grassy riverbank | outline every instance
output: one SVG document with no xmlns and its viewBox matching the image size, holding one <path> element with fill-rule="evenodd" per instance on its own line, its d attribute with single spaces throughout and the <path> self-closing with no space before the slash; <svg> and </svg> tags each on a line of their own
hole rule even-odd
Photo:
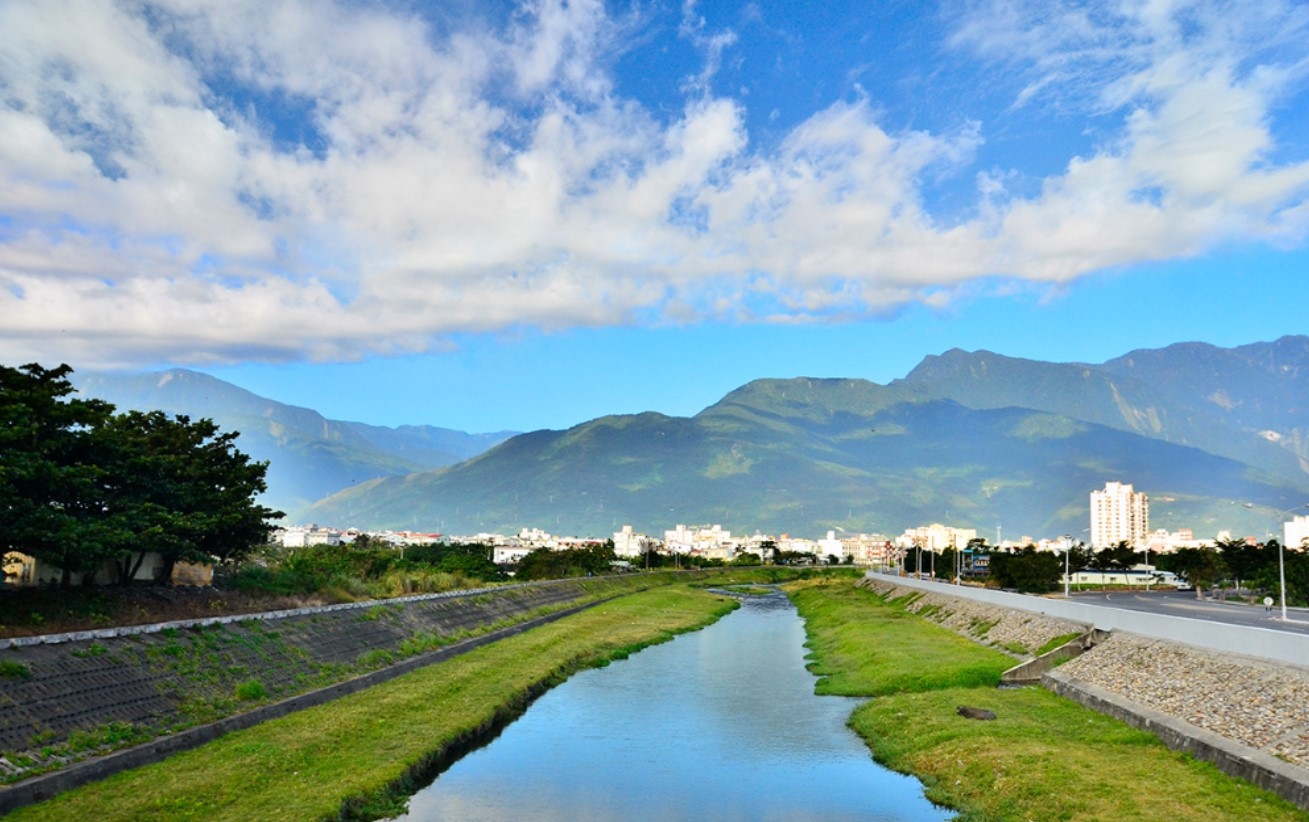
<svg viewBox="0 0 1309 822">
<path fill-rule="evenodd" d="M 124 820 L 192 818 L 210 820 L 365 818 L 394 813 L 418 780 L 440 766 L 443 758 L 521 711 L 534 695 L 581 668 L 598 665 L 711 622 L 733 609 L 735 602 L 677 584 L 623 597 L 334 702 L 243 731 L 154 765 L 119 775 L 14 813 L 14 820 Z"/>
<path fill-rule="evenodd" d="M 922 779 L 931 800 L 958 810 L 962 820 L 1154 820 L 1210 822 L 1216 819 L 1269 820 L 1309 820 L 1308 815 L 1275 795 L 1224 774 L 1212 766 L 1170 750 L 1152 736 L 1037 688 L 996 690 L 999 674 L 1014 661 L 997 651 L 984 648 L 843 581 L 804 584 L 791 593 L 805 621 L 821 693 L 877 697 L 855 711 L 850 722 L 882 764 Z M 994 710 L 996 721 L 969 720 L 954 714 L 960 704 Z"/>
</svg>

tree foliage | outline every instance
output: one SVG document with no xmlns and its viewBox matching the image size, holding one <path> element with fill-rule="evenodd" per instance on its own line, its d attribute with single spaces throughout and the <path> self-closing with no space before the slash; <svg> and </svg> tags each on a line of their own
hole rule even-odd
<svg viewBox="0 0 1309 822">
<path fill-rule="evenodd" d="M 1022 592 L 1043 593 L 1056 589 L 1063 570 L 1062 557 L 1051 552 L 1040 552 L 1030 545 L 1012 554 L 993 552 L 990 556 L 990 575 L 1004 588 L 1011 588 Z"/>
<path fill-rule="evenodd" d="M 1227 574 L 1227 568 L 1222 554 L 1216 548 L 1206 546 L 1197 548 L 1185 547 L 1175 552 L 1173 559 L 1173 569 L 1196 587 L 1197 597 L 1203 596 L 1203 590 L 1215 587 Z"/>
<path fill-rule="evenodd" d="M 1111 571 L 1128 572 L 1138 561 L 1137 552 L 1125 541 L 1121 541 L 1115 545 L 1104 548 L 1092 555 L 1090 559 L 1090 566 L 1101 571 Z"/>
<path fill-rule="evenodd" d="M 611 572 L 611 564 L 616 558 L 612 544 L 556 551 L 543 548 L 531 551 L 519 562 L 515 576 L 520 580 L 554 579 L 569 577 L 595 575 Z"/>
<path fill-rule="evenodd" d="M 238 559 L 266 540 L 270 519 L 281 514 L 254 501 L 265 489 L 266 463 L 254 462 L 234 446 L 238 434 L 221 432 L 211 420 L 136 412 L 116 413 L 108 402 L 74 398 L 67 365 L 48 370 L 34 363 L 17 368 L 0 366 L 0 536 L 4 549 L 22 552 L 63 570 L 66 585 L 74 574 L 94 574 L 107 560 L 117 564 L 120 579 L 130 580 L 145 552 L 157 553 L 165 560 L 161 578 L 166 581 L 177 561 L 207 562 Z"/>
</svg>

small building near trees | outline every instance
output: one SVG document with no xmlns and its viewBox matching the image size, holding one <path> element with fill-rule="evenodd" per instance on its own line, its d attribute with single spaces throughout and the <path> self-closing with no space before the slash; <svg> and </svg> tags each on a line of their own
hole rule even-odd
<svg viewBox="0 0 1309 822">
<path fill-rule="evenodd" d="M 19 552 L 10 552 L 3 556 L 4 583 L 19 587 L 59 586 L 63 578 L 63 570 L 53 564 Z M 180 560 L 174 563 L 169 580 L 170 584 L 203 587 L 212 586 L 214 573 L 212 564 L 191 563 Z M 136 570 L 130 582 L 154 583 L 158 581 L 167 564 L 162 555 L 154 552 L 137 552 L 131 558 L 131 567 Z M 70 582 L 74 585 L 105 585 L 122 583 L 120 566 L 112 560 L 107 560 L 93 573 L 73 573 Z"/>
</svg>

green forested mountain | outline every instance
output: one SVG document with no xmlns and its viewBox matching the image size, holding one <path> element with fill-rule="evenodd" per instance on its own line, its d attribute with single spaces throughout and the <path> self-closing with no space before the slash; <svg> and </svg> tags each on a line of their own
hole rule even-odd
<svg viewBox="0 0 1309 822">
<path fill-rule="evenodd" d="M 814 536 L 829 530 L 896 532 L 936 520 L 1009 536 L 1081 535 L 1087 525 L 1088 493 L 1110 479 L 1130 482 L 1150 494 L 1155 527 L 1190 527 L 1205 537 L 1220 529 L 1262 536 L 1275 527 L 1274 513 L 1308 501 L 1309 337 L 1290 337 L 1228 350 L 1196 342 L 1131 353 L 1099 365 L 1047 363 L 958 350 L 927 358 L 907 376 L 888 385 L 841 379 L 767 379 L 750 382 L 689 419 L 652 413 L 605 417 L 562 431 L 475 435 L 424 426 L 388 428 L 328 420 L 316 412 L 271 401 L 202 374 L 179 370 L 143 375 L 73 375 L 83 392 L 131 408 L 213 417 L 224 429 L 242 431 L 238 446 L 270 464 L 268 502 L 299 520 L 369 527 L 418 528 L 460 533 L 538 526 L 559 533 L 604 534 L 627 523 L 652 534 L 681 523 Z"/>
<path fill-rule="evenodd" d="M 1306 411 L 1309 401 L 1309 337 L 1287 337 L 1277 341 L 1226 349 L 1200 343 L 1184 343 L 1157 350 L 1136 351 L 1101 365 L 1047 363 L 1011 358 L 988 352 L 949 351 L 938 357 L 928 357 L 905 378 L 894 383 L 932 397 L 953 400 L 970 408 L 1021 407 L 1061 414 L 1232 458 L 1295 483 L 1303 480 L 1309 451 Z"/>
<path fill-rule="evenodd" d="M 990 533 L 1000 524 L 1007 536 L 1078 534 L 1087 526 L 1088 493 L 1110 479 L 1130 482 L 1151 494 L 1153 522 L 1162 527 L 1190 526 L 1199 533 L 1260 528 L 1271 512 L 1305 501 L 1309 480 L 1291 453 L 1193 401 L 1189 404 L 1142 378 L 1118 375 L 1112 366 L 1054 365 L 963 351 L 929 359 L 905 379 L 886 386 L 859 380 L 758 380 L 738 389 L 690 419 L 653 414 L 605 417 L 569 429 L 520 435 L 467 462 L 430 472 L 375 480 L 330 497 L 309 509 L 315 520 L 365 526 L 434 527 L 450 532 L 505 531 L 532 524 L 560 533 L 603 534 L 626 523 L 654 533 L 678 523 L 720 523 L 726 527 L 813 535 L 829 530 L 898 532 L 906 527 L 940 520 Z M 1300 407 L 1287 402 L 1281 430 L 1293 430 Z M 1244 382 L 1233 374 L 1232 391 Z"/>
<path fill-rule="evenodd" d="M 382 427 L 327 419 L 314 410 L 275 402 L 213 377 L 193 371 L 176 369 L 154 373 L 73 373 L 72 380 L 81 395 L 107 400 L 123 410 L 157 411 L 214 419 L 223 430 L 241 432 L 236 446 L 256 459 L 270 462 L 264 503 L 294 516 L 309 503 L 347 487 L 382 476 L 404 475 L 459 462 L 507 438 L 512 433 L 472 434 L 427 426 Z"/>
</svg>

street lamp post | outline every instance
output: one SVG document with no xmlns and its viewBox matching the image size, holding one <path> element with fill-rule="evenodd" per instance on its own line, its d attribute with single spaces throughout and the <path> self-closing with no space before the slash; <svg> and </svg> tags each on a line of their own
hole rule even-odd
<svg viewBox="0 0 1309 822">
<path fill-rule="evenodd" d="M 1147 542 L 1144 549 L 1144 564 L 1146 567 L 1147 578 L 1146 576 L 1146 591 L 1149 592 L 1152 575 L 1149 565 L 1149 543 Z"/>
<path fill-rule="evenodd" d="M 1283 622 L 1287 621 L 1286 593 L 1284 563 L 1284 547 L 1279 539 L 1279 581 L 1281 618 Z"/>
<path fill-rule="evenodd" d="M 1064 546 L 1065 562 L 1065 572 L 1064 576 L 1065 588 L 1065 599 L 1070 598 L 1070 566 L 1071 540 Z"/>
<path fill-rule="evenodd" d="M 1287 621 L 1286 591 L 1284 561 L 1284 554 L 1285 548 L 1283 539 L 1278 540 L 1279 550 L 1279 578 L 1281 618 L 1283 622 Z M 1298 505 L 1280 512 L 1278 518 L 1279 522 L 1285 515 L 1303 508 L 1309 507 L 1309 503 Z"/>
</svg>

